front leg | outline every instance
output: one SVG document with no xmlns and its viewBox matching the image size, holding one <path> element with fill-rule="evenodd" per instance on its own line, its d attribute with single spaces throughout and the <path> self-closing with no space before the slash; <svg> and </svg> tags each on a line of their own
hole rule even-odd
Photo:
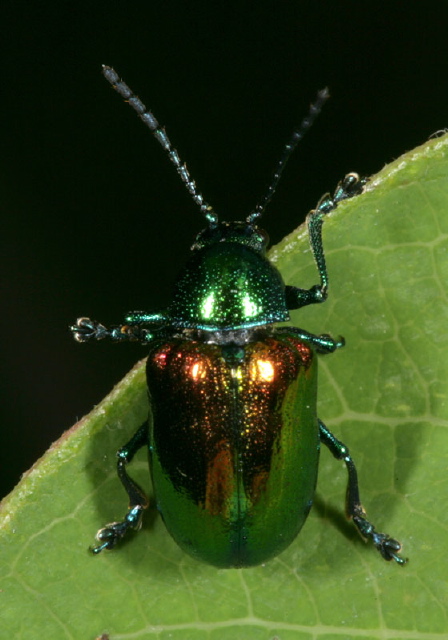
<svg viewBox="0 0 448 640">
<path fill-rule="evenodd" d="M 320 279 L 320 284 L 315 285 L 309 289 L 303 289 L 292 286 L 286 286 L 286 302 L 289 310 L 298 309 L 311 304 L 324 302 L 328 294 L 328 276 L 322 240 L 322 227 L 325 216 L 336 208 L 339 203 L 343 200 L 351 198 L 361 193 L 367 180 L 354 173 L 350 173 L 338 184 L 333 196 L 329 194 L 324 195 L 318 203 L 315 209 L 310 212 L 307 217 L 307 222 L 310 244 Z"/>
<path fill-rule="evenodd" d="M 121 325 L 116 325 L 108 328 L 96 321 L 86 317 L 78 318 L 75 325 L 69 326 L 75 340 L 79 342 L 86 342 L 96 340 L 110 339 L 115 342 L 132 341 L 136 341 L 144 344 L 150 342 L 154 336 L 154 331 L 160 330 L 166 321 L 164 314 L 149 314 L 145 312 L 138 311 L 128 313 L 125 318 L 125 323 Z"/>
</svg>

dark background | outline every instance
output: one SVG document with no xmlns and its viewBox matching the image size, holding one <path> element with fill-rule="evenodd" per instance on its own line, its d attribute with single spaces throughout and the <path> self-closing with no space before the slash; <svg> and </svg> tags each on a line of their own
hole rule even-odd
<svg viewBox="0 0 448 640">
<path fill-rule="evenodd" d="M 127 309 L 161 310 L 169 302 L 171 284 L 204 222 L 157 143 L 101 76 L 101 63 L 112 65 L 164 124 L 204 195 L 225 220 L 245 217 L 260 197 L 283 143 L 295 124 L 301 120 L 319 88 L 329 85 L 333 97 L 289 166 L 264 222 L 274 243 L 295 227 L 321 195 L 352 169 L 368 175 L 448 125 L 447 3 L 297 1 L 255 2 L 49 2 L 31 3 L 3 0 L 1 14 L 1 168 L 0 172 L 1 242 L 1 496 L 8 492 L 24 472 L 62 432 L 95 405 L 145 352 L 139 345 L 76 345 L 66 327 L 82 314 L 110 324 L 119 321 Z"/>
</svg>

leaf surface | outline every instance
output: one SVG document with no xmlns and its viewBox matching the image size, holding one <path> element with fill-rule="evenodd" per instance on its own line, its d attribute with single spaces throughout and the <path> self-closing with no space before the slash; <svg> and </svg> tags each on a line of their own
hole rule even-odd
<svg viewBox="0 0 448 640">
<path fill-rule="evenodd" d="M 330 278 L 330 294 L 328 302 L 293 313 L 292 323 L 315 333 L 344 334 L 348 344 L 342 351 L 320 360 L 319 414 L 330 429 L 348 445 L 358 467 L 363 504 L 376 527 L 401 540 L 410 562 L 404 568 L 383 561 L 375 550 L 361 540 L 343 514 L 346 470 L 323 450 L 315 505 L 302 532 L 288 550 L 262 567 L 240 570 L 219 570 L 194 561 L 179 550 L 154 512 L 146 515 L 144 529 L 114 552 L 93 557 L 87 550 L 98 527 L 124 515 L 127 500 L 115 474 L 115 452 L 147 417 L 144 364 L 140 362 L 99 406 L 59 439 L 0 505 L 0 637 L 17 640 L 92 640 L 106 633 L 111 640 L 137 639 L 178 640 L 334 640 L 344 638 L 424 640 L 445 639 L 448 626 L 448 512 L 447 508 L 448 424 L 448 135 L 433 140 L 396 160 L 372 179 L 365 194 L 341 204 L 324 224 L 324 242 Z M 307 288 L 318 281 L 304 228 L 297 229 L 270 252 L 287 283 Z M 131 471 L 147 490 L 150 484 L 145 452 L 139 453 Z"/>
</svg>

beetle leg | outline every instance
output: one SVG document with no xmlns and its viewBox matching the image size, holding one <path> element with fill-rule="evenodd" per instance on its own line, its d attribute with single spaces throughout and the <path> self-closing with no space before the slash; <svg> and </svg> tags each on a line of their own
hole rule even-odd
<svg viewBox="0 0 448 640">
<path fill-rule="evenodd" d="M 136 323 L 132 323 L 114 326 L 107 328 L 98 322 L 85 317 L 78 318 L 75 325 L 69 326 L 75 340 L 79 342 L 86 342 L 94 340 L 102 340 L 106 338 L 110 339 L 115 342 L 129 341 L 138 342 L 145 344 L 149 342 L 153 339 L 154 335 L 150 330 Z"/>
<path fill-rule="evenodd" d="M 348 483 L 346 501 L 346 510 L 348 517 L 352 518 L 355 525 L 363 538 L 371 540 L 376 548 L 385 560 L 389 561 L 393 559 L 400 565 L 404 565 L 408 560 L 398 555 L 402 545 L 396 540 L 386 534 L 377 532 L 375 528 L 366 518 L 366 513 L 361 503 L 359 493 L 357 471 L 354 463 L 350 455 L 348 448 L 332 434 L 320 420 L 318 419 L 320 435 L 320 439 L 329 449 L 335 458 L 345 462 L 348 473 Z"/>
<path fill-rule="evenodd" d="M 98 554 L 104 549 L 113 549 L 120 540 L 122 539 L 129 529 L 137 530 L 141 527 L 143 512 L 148 506 L 149 502 L 147 497 L 141 488 L 131 479 L 126 470 L 127 464 L 131 462 L 136 452 L 148 443 L 148 427 L 146 421 L 137 431 L 128 443 L 118 450 L 117 455 L 117 472 L 121 482 L 127 493 L 129 498 L 129 509 L 123 521 L 110 523 L 98 531 L 96 538 L 101 544 L 90 549 L 93 553 Z"/>
<path fill-rule="evenodd" d="M 339 202 L 353 197 L 361 193 L 366 182 L 367 178 L 361 178 L 355 173 L 349 173 L 339 182 L 333 195 L 325 194 L 320 200 L 314 210 L 310 211 L 306 219 L 307 223 L 311 249 L 316 263 L 321 283 L 308 289 L 302 289 L 292 286 L 287 286 L 285 291 L 288 310 L 298 309 L 307 305 L 324 302 L 328 294 L 328 276 L 322 240 L 322 227 L 325 216 L 336 208 Z"/>
<path fill-rule="evenodd" d="M 143 311 L 134 311 L 126 313 L 125 320 L 126 325 L 140 325 L 145 324 L 152 325 L 153 330 L 158 328 L 163 327 L 167 324 L 168 320 L 167 316 L 162 313 L 150 313 Z"/>
<path fill-rule="evenodd" d="M 341 335 L 336 339 L 327 334 L 315 335 L 296 327 L 289 327 L 281 327 L 277 329 L 277 332 L 293 333 L 306 342 L 311 343 L 318 353 L 326 355 L 325 354 L 333 353 L 336 349 L 341 348 L 345 345 L 345 340 Z"/>
</svg>

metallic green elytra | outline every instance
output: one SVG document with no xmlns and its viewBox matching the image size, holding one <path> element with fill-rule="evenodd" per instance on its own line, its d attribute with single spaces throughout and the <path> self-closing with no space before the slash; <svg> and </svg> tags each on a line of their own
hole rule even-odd
<svg viewBox="0 0 448 640">
<path fill-rule="evenodd" d="M 287 160 L 321 109 L 329 93 L 321 90 L 309 113 L 284 148 L 265 196 L 243 222 L 220 222 L 212 207 L 205 201 L 156 118 L 109 66 L 102 72 L 119 94 L 132 106 L 162 146 L 209 224 L 196 238 L 189 258 L 175 285 L 172 301 L 165 312 L 136 311 L 126 315 L 124 323 L 110 328 L 83 316 L 71 328 L 74 338 L 82 343 L 90 340 L 137 341 L 148 346 L 147 381 L 152 416 L 118 452 L 117 473 L 129 497 L 129 510 L 122 521 L 110 523 L 96 534 L 100 544 L 91 550 L 95 553 L 115 547 L 129 529 L 139 529 L 149 499 L 128 474 L 127 466 L 141 446 L 148 448 L 155 503 L 171 536 L 183 550 L 196 558 L 222 568 L 260 565 L 286 549 L 300 532 L 312 505 L 317 478 L 320 444 L 325 444 L 336 458 L 345 462 L 348 473 L 346 511 L 363 537 L 372 542 L 384 559 L 403 564 L 407 561 L 399 555 L 400 542 L 378 531 L 367 519 L 360 501 L 356 468 L 346 446 L 333 436 L 317 415 L 317 354 L 328 354 L 344 346 L 344 339 L 312 334 L 297 327 L 276 325 L 289 320 L 289 311 L 325 301 L 328 290 L 328 278 L 322 243 L 322 225 L 325 216 L 343 200 L 360 194 L 366 181 L 351 173 L 340 182 L 333 196 L 325 195 L 307 217 L 310 243 L 321 282 L 307 290 L 285 284 L 280 274 L 266 257 L 268 235 L 255 224 L 271 199 Z"/>
<path fill-rule="evenodd" d="M 158 342 L 151 347 L 147 364 L 147 377 L 153 412 L 149 427 L 150 465 L 159 510 L 169 531 L 180 547 L 195 557 L 221 567 L 257 565 L 284 550 L 298 534 L 309 512 L 316 483 L 319 452 L 319 433 L 316 415 L 317 365 L 313 350 L 292 332 L 278 334 L 261 331 L 246 344 L 216 344 L 178 338 Z"/>
</svg>

